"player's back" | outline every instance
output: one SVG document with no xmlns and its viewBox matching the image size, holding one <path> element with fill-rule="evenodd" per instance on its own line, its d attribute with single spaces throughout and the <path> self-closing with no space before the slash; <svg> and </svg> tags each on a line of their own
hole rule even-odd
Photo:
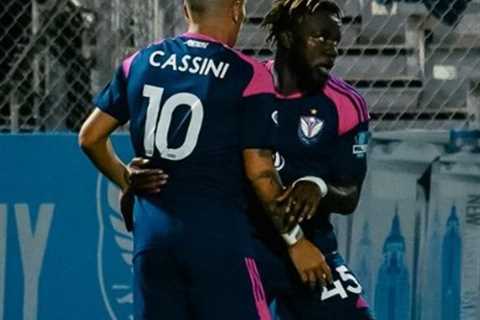
<svg viewBox="0 0 480 320">
<path fill-rule="evenodd" d="M 159 194 L 137 198 L 135 209 L 135 253 L 149 248 L 163 246 L 178 237 L 185 239 L 199 230 L 215 231 L 211 236 L 216 237 L 218 228 L 238 239 L 248 234 L 243 207 L 245 203 L 245 179 L 241 152 L 243 148 L 271 148 L 273 124 L 269 113 L 275 101 L 273 81 L 271 76 L 262 64 L 240 54 L 222 43 L 198 34 L 185 34 L 152 45 L 127 58 L 117 70 L 113 80 L 96 96 L 94 103 L 102 110 L 123 123 L 130 121 L 131 138 L 136 156 L 151 159 L 154 166 L 164 169 L 170 176 L 168 185 Z"/>
<path fill-rule="evenodd" d="M 152 45 L 132 56 L 123 62 L 123 72 L 125 76 L 131 136 L 136 155 L 153 159 L 154 165 L 163 168 L 170 176 L 169 184 L 158 197 L 163 201 L 183 199 L 189 199 L 193 197 L 223 199 L 230 201 L 243 201 L 244 187 L 244 178 L 241 151 L 241 147 L 264 147 L 261 132 L 255 138 L 256 130 L 265 130 L 251 122 L 251 132 L 245 132 L 245 121 L 263 121 L 258 117 L 245 115 L 253 108 L 261 108 L 264 101 L 274 98 L 265 78 L 266 72 L 257 72 L 260 65 L 221 43 L 202 35 L 194 34 L 185 34 Z"/>
<path fill-rule="evenodd" d="M 150 46 L 127 58 L 117 70 L 114 78 L 95 99 L 96 106 L 122 123 L 130 121 L 130 133 L 136 156 L 153 159 L 153 164 L 167 171 L 170 176 L 170 183 L 160 194 L 136 197 L 134 208 L 134 238 L 133 255 L 136 317 L 144 319 L 190 319 L 192 314 L 199 319 L 223 319 L 225 315 L 233 312 L 236 319 L 270 319 L 254 258 L 254 247 L 243 206 L 245 181 L 241 151 L 245 148 L 271 148 L 272 135 L 268 127 L 274 124 L 262 109 L 269 110 L 274 101 L 273 81 L 267 70 L 259 63 L 214 40 L 198 34 L 185 34 Z"/>
</svg>

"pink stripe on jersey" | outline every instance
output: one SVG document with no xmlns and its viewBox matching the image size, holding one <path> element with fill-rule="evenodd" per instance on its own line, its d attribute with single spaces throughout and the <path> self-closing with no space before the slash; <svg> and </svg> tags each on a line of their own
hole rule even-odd
<svg viewBox="0 0 480 320">
<path fill-rule="evenodd" d="M 363 122 L 364 120 L 363 114 L 361 110 L 362 107 L 360 105 L 362 104 L 358 100 L 351 92 L 346 89 L 342 87 L 334 81 L 329 80 L 327 85 L 331 87 L 333 89 L 346 96 L 351 102 L 351 104 L 355 109 L 359 118 L 359 122 Z"/>
<path fill-rule="evenodd" d="M 365 100 L 359 92 L 352 86 L 346 82 L 340 79 L 333 76 L 330 76 L 330 78 L 333 82 L 342 87 L 356 97 L 360 104 L 362 115 L 365 120 L 369 120 L 370 118 L 366 101 Z"/>
<path fill-rule="evenodd" d="M 327 83 L 324 88 L 323 91 L 327 97 L 329 97 L 333 102 L 337 110 L 338 116 L 338 131 L 339 135 L 343 135 L 352 129 L 359 124 L 359 116 L 357 111 L 353 105 L 352 102 L 348 96 L 340 92 L 333 87 Z"/>
<path fill-rule="evenodd" d="M 304 95 L 304 94 L 298 91 L 299 92 L 295 92 L 288 95 L 284 95 L 278 92 L 276 92 L 276 96 L 277 98 L 289 100 L 290 99 L 298 99 L 303 97 Z"/>
<path fill-rule="evenodd" d="M 133 62 L 136 57 L 140 52 L 141 51 L 138 51 L 133 54 L 129 56 L 123 61 L 122 66 L 123 71 L 125 78 L 128 78 L 128 76 L 130 72 L 131 66 Z M 161 43 L 165 40 L 164 39 L 160 39 L 149 45 L 156 45 Z"/>
<path fill-rule="evenodd" d="M 245 89 L 243 93 L 243 97 L 247 97 L 260 94 L 276 94 L 272 75 L 267 68 L 267 66 L 259 61 L 240 52 L 236 50 L 233 50 L 241 59 L 245 61 L 253 67 L 253 75 L 249 83 Z"/>
<path fill-rule="evenodd" d="M 272 59 L 270 60 L 264 61 L 264 63 L 268 71 L 273 74 L 274 70 L 273 67 L 274 69 L 274 60 Z"/>
<path fill-rule="evenodd" d="M 359 309 L 364 309 L 369 307 L 368 304 L 362 296 L 359 296 L 356 303 L 356 308 Z"/>
<path fill-rule="evenodd" d="M 137 52 L 131 55 L 124 60 L 122 64 L 122 67 L 125 78 L 128 78 L 129 72 L 130 74 L 130 69 L 134 59 L 139 53 L 139 51 L 137 51 Z"/>
<path fill-rule="evenodd" d="M 268 306 L 262 283 L 260 277 L 254 258 L 245 258 L 245 261 L 250 279 L 253 293 L 256 306 L 259 317 L 260 320 L 272 320 L 271 315 Z"/>
</svg>

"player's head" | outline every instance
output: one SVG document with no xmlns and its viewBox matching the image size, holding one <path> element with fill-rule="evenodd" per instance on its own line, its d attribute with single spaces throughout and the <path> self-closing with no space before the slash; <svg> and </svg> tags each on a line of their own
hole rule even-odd
<svg viewBox="0 0 480 320">
<path fill-rule="evenodd" d="M 190 26 L 195 25 L 201 30 L 210 30 L 217 34 L 221 32 L 226 40 L 228 45 L 233 46 L 236 42 L 240 28 L 244 20 L 246 11 L 245 6 L 247 0 L 184 0 L 184 7 L 187 20 Z"/>
<path fill-rule="evenodd" d="M 309 91 L 318 91 L 325 82 L 338 54 L 338 46 L 341 36 L 341 23 L 342 13 L 340 8 L 333 1 L 319 0 L 275 0 L 272 10 L 266 16 L 264 23 L 269 32 L 269 40 L 276 43 L 279 51 L 285 51 L 289 66 L 299 79 L 299 85 L 302 90 Z"/>
</svg>

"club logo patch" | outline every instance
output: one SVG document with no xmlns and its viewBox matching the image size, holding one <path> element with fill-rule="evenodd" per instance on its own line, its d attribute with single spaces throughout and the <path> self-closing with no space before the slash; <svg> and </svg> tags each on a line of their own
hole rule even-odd
<svg viewBox="0 0 480 320">
<path fill-rule="evenodd" d="M 299 129 L 298 130 L 300 139 L 307 144 L 315 143 L 318 138 L 324 127 L 324 121 L 314 116 L 302 116 L 300 119 Z"/>
</svg>

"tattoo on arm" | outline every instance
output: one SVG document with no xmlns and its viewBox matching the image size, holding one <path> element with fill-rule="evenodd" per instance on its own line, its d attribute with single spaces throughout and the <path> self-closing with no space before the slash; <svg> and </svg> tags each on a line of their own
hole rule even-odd
<svg viewBox="0 0 480 320">
<path fill-rule="evenodd" d="M 272 152 L 270 150 L 262 149 L 257 149 L 257 153 L 259 157 L 263 158 L 267 158 L 271 159 L 272 157 Z"/>
<path fill-rule="evenodd" d="M 254 149 L 248 149 L 244 151 L 246 172 L 252 186 L 258 198 L 261 202 L 267 214 L 274 220 L 271 210 L 272 205 L 277 197 L 281 194 L 284 188 L 279 175 L 274 165 L 272 153 L 270 150 Z"/>
<path fill-rule="evenodd" d="M 259 180 L 266 179 L 271 185 L 274 188 L 281 185 L 280 178 L 276 170 L 265 170 L 260 172 L 256 175 L 251 178 L 251 182 L 255 185 Z"/>
</svg>

